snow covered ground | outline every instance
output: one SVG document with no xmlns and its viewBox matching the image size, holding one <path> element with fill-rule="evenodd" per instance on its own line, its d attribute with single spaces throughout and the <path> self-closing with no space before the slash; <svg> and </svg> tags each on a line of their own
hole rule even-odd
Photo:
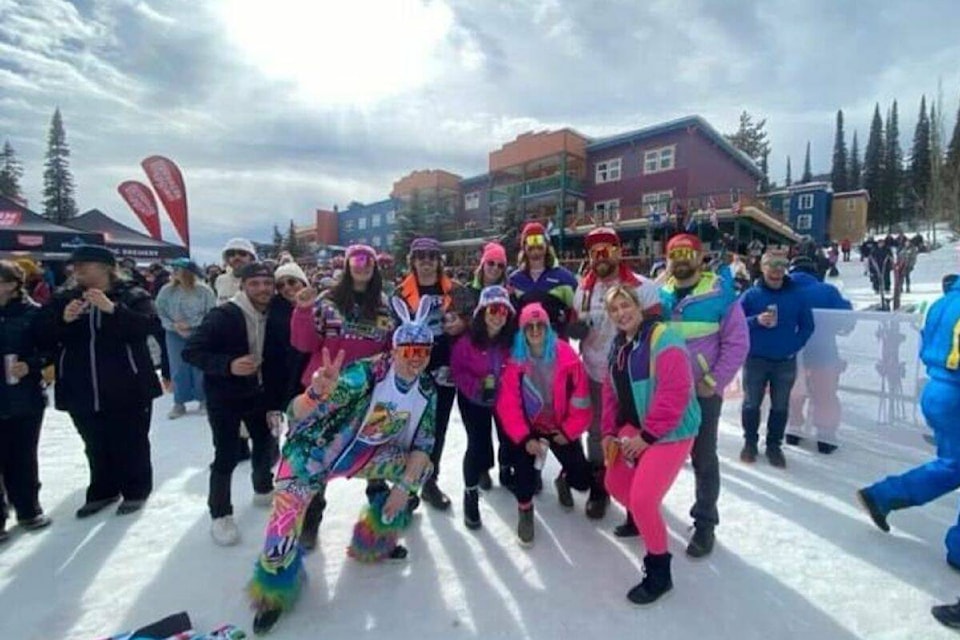
<svg viewBox="0 0 960 640">
<path fill-rule="evenodd" d="M 892 534 L 880 533 L 854 503 L 854 490 L 890 472 L 897 472 L 927 459 L 931 452 L 918 427 L 878 427 L 866 419 L 844 427 L 841 450 L 829 457 L 805 447 L 787 447 L 788 469 L 739 463 L 738 401 L 728 401 L 719 437 L 723 479 L 717 549 L 706 561 L 689 561 L 684 554 L 694 478 L 689 468 L 682 472 L 665 505 L 674 556 L 674 593 L 649 609 L 636 609 L 625 600 L 625 591 L 639 580 L 642 551 L 637 540 L 619 541 L 610 532 L 624 514 L 616 507 L 598 524 L 583 517 L 583 494 L 573 514 L 560 510 L 551 482 L 537 501 L 536 547 L 525 551 L 515 543 L 516 502 L 500 487 L 483 495 L 483 530 L 471 533 L 462 525 L 460 462 L 466 438 L 457 412 L 452 419 L 441 484 L 455 500 L 452 512 L 445 515 L 421 508 L 407 538 L 411 559 L 402 565 L 363 566 L 346 558 L 344 550 L 363 499 L 363 482 L 338 482 L 329 487 L 327 516 L 321 528 L 321 547 L 306 560 L 310 578 L 297 609 L 282 619 L 272 635 L 277 638 L 351 638 L 391 636 L 403 638 L 579 638 L 588 637 L 699 638 L 953 638 L 929 615 L 929 607 L 960 595 L 960 576 L 945 564 L 942 537 L 957 513 L 956 496 L 891 516 Z M 193 414 L 173 422 L 164 419 L 172 401 L 168 395 L 156 402 L 153 435 L 156 491 L 143 513 L 120 518 L 109 510 L 82 522 L 72 516 L 82 502 L 87 473 L 81 442 L 65 413 L 48 411 L 41 443 L 42 504 L 55 521 L 51 528 L 31 535 L 18 531 L 0 550 L 0 639 L 89 640 L 136 627 L 179 610 L 188 610 L 200 630 L 231 621 L 249 630 L 250 617 L 241 591 L 257 554 L 267 512 L 252 506 L 248 464 L 235 473 L 234 502 L 243 542 L 226 550 L 211 543 L 205 499 L 212 443 L 205 419 Z M 936 298 L 942 273 L 958 270 L 957 247 L 951 246 L 920 258 L 910 302 Z M 874 300 L 859 262 L 841 264 L 845 292 L 862 308 Z M 557 464 L 550 460 L 544 478 L 554 478 Z M 876 414 L 869 400 L 863 400 L 862 414 Z"/>
</svg>

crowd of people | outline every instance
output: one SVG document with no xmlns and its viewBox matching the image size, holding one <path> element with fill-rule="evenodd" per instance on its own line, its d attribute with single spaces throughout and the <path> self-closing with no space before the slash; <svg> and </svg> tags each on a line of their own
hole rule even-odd
<svg viewBox="0 0 960 640">
<path fill-rule="evenodd" d="M 487 243 L 472 274 L 451 279 L 438 240 L 420 236 L 410 244 L 406 274 L 392 286 L 374 249 L 363 245 L 347 247 L 339 274 L 307 273 L 290 258 L 272 264 L 259 260 L 251 242 L 236 237 L 223 248 L 224 269 L 203 269 L 186 258 L 141 274 L 104 247 L 80 247 L 70 256 L 70 280 L 55 290 L 19 264 L 0 260 L 0 350 L 5 356 L 6 385 L 0 385 L 0 469 L 4 484 L 0 537 L 6 538 L 7 499 L 23 529 L 36 530 L 51 524 L 39 503 L 37 451 L 48 385 L 53 384 L 56 408 L 67 411 L 84 442 L 91 480 L 77 518 L 90 517 L 119 500 L 118 516 L 143 509 L 153 488 L 149 433 L 153 402 L 166 389 L 174 394 L 170 420 L 183 416 L 194 401 L 214 436 L 208 495 L 212 540 L 223 547 L 238 544 L 241 532 L 233 518 L 232 475 L 239 462 L 249 456 L 255 504 L 270 510 L 264 543 L 249 585 L 256 632 L 267 632 L 295 602 L 304 570 L 303 554 L 315 547 L 327 501 L 325 485 L 336 478 L 364 478 L 368 503 L 353 531 L 349 554 L 361 561 L 402 560 L 409 554 L 400 539 L 421 503 L 444 512 L 454 503 L 441 487 L 444 445 L 455 401 L 465 428 L 467 447 L 460 465 L 464 488 L 460 503 L 465 528 L 482 531 L 481 500 L 497 479 L 517 500 L 516 541 L 526 548 L 535 542 L 534 497 L 543 490 L 543 460 L 552 453 L 561 467 L 552 483 L 560 506 L 573 510 L 575 492 L 584 492 L 587 518 L 604 519 L 612 496 L 627 512 L 614 535 L 642 538 L 644 573 L 626 595 L 633 604 L 651 604 L 672 589 L 671 555 L 661 504 L 687 458 L 691 459 L 696 483 L 686 555 L 702 559 L 714 550 L 721 480 L 717 444 L 724 390 L 742 370 L 742 463 L 755 464 L 760 454 L 761 400 L 770 393 L 763 454 L 771 467 L 786 468 L 784 445 L 800 441 L 786 433 L 797 380 L 804 387 L 822 455 L 836 451 L 838 361 L 834 336 L 814 336 L 814 309 L 850 310 L 852 305 L 828 281 L 830 253 L 804 243 L 794 248 L 750 247 L 749 265 L 727 251 L 711 260 L 697 236 L 679 233 L 666 244 L 666 270 L 655 280 L 632 271 L 623 259 L 621 240 L 612 228 L 598 227 L 584 238 L 590 264 L 581 278 L 562 267 L 542 225 L 529 222 L 522 230 L 516 269 L 501 244 Z M 892 479 L 862 491 L 859 497 L 875 522 L 884 529 L 888 512 L 921 502 L 960 483 L 944 397 L 958 398 L 956 327 L 960 325 L 960 287 L 949 288 L 935 327 L 925 328 L 923 357 L 934 381 L 924 391 L 923 409 L 938 436 L 937 491 L 920 492 Z M 147 342 L 152 335 L 164 349 L 159 380 Z M 960 564 L 957 528 L 948 533 L 948 563 Z"/>
</svg>

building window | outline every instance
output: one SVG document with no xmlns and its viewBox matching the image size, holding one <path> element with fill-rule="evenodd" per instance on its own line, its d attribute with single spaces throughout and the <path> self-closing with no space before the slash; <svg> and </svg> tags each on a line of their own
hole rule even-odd
<svg viewBox="0 0 960 640">
<path fill-rule="evenodd" d="M 480 207 L 480 192 L 471 192 L 464 195 L 464 208 L 466 211 L 475 210 Z"/>
<path fill-rule="evenodd" d="M 371 214 L 371 227 L 376 228 L 380 227 L 381 223 L 381 214 Z"/>
<path fill-rule="evenodd" d="M 600 184 L 610 182 L 619 181 L 621 176 L 621 158 L 616 158 L 597 163 L 595 166 L 595 183 Z"/>
<path fill-rule="evenodd" d="M 594 218 L 595 224 L 601 224 L 616 221 L 619 217 L 620 199 L 602 201 L 594 203 Z"/>
<path fill-rule="evenodd" d="M 675 164 L 675 145 L 649 150 L 644 152 L 644 174 L 656 173 L 673 169 Z"/>
<path fill-rule="evenodd" d="M 644 211 L 648 211 L 667 212 L 669 203 L 673 196 L 671 191 L 660 191 L 658 192 L 652 192 L 643 194 L 641 202 Z"/>
<path fill-rule="evenodd" d="M 381 239 L 382 238 L 378 235 L 374 236 L 373 237 L 371 243 L 372 247 L 378 248 L 382 245 L 380 243 Z"/>
<path fill-rule="evenodd" d="M 803 194 L 799 196 L 798 207 L 801 210 L 808 210 L 813 209 L 814 205 L 814 194 Z"/>
<path fill-rule="evenodd" d="M 856 203 L 855 199 L 851 198 L 846 201 L 846 209 L 849 211 L 854 211 L 856 208 Z"/>
<path fill-rule="evenodd" d="M 812 228 L 812 222 L 813 218 L 812 214 L 802 214 L 797 216 L 796 226 L 797 231 L 810 231 Z"/>
<path fill-rule="evenodd" d="M 343 230 L 347 232 L 350 232 L 354 230 L 355 226 L 355 224 L 353 220 L 347 220 L 343 222 Z"/>
<path fill-rule="evenodd" d="M 395 216 L 396 212 L 393 210 L 386 212 L 386 225 L 390 225 L 395 223 Z"/>
<path fill-rule="evenodd" d="M 357 222 L 358 224 L 357 228 L 360 230 L 365 230 L 367 227 L 367 218 L 365 217 L 361 217 L 360 219 L 359 217 Z"/>
<path fill-rule="evenodd" d="M 386 237 L 386 244 L 388 248 L 392 246 L 394 242 L 394 235 L 393 233 L 389 233 Z"/>
</svg>

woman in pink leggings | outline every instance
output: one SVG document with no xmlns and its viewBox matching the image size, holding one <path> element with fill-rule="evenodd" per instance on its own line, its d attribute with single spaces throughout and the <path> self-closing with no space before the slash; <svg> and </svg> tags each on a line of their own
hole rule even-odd
<svg viewBox="0 0 960 640">
<path fill-rule="evenodd" d="M 682 336 L 655 318 L 645 319 L 636 292 L 631 288 L 617 285 L 605 295 L 606 309 L 619 332 L 612 346 L 610 375 L 604 383 L 601 421 L 606 469 L 606 486 L 609 493 L 627 508 L 638 528 L 646 547 L 644 579 L 627 593 L 628 600 L 636 604 L 650 604 L 672 588 L 667 532 L 660 510 L 662 501 L 689 454 L 700 423 L 700 408 L 696 399 L 690 363 Z"/>
</svg>

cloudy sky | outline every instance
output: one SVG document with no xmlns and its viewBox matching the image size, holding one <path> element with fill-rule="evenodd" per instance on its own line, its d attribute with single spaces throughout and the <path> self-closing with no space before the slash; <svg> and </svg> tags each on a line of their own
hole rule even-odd
<svg viewBox="0 0 960 640">
<path fill-rule="evenodd" d="M 468 0 L 207 0 L 0 0 L 0 139 L 10 139 L 26 167 L 24 187 L 33 209 L 41 209 L 42 163 L 50 117 L 58 104 L 64 117 L 81 211 L 96 207 L 137 228 L 139 224 L 115 192 L 124 179 L 144 179 L 138 161 L 157 153 L 178 161 L 187 179 L 195 255 L 212 260 L 225 239 L 236 234 L 268 241 L 273 223 L 308 222 L 315 208 L 385 198 L 394 180 L 416 168 L 444 168 L 467 176 L 485 172 L 488 152 L 526 130 L 571 126 L 589 136 L 605 135 L 697 113 L 725 132 L 732 131 L 743 108 L 769 121 L 772 178 L 782 180 L 786 155 L 792 156 L 795 177 L 801 172 L 805 142 L 812 141 L 814 171 L 829 171 L 835 112 L 843 107 L 849 133 L 858 128 L 862 151 L 874 103 L 900 102 L 902 142 L 907 153 L 922 93 L 934 97 L 942 79 L 947 135 L 955 122 L 960 91 L 960 4 L 954 0 L 887 2 L 864 0 L 538 0 L 487 2 Z M 167 224 L 164 237 L 176 237 Z"/>
</svg>

